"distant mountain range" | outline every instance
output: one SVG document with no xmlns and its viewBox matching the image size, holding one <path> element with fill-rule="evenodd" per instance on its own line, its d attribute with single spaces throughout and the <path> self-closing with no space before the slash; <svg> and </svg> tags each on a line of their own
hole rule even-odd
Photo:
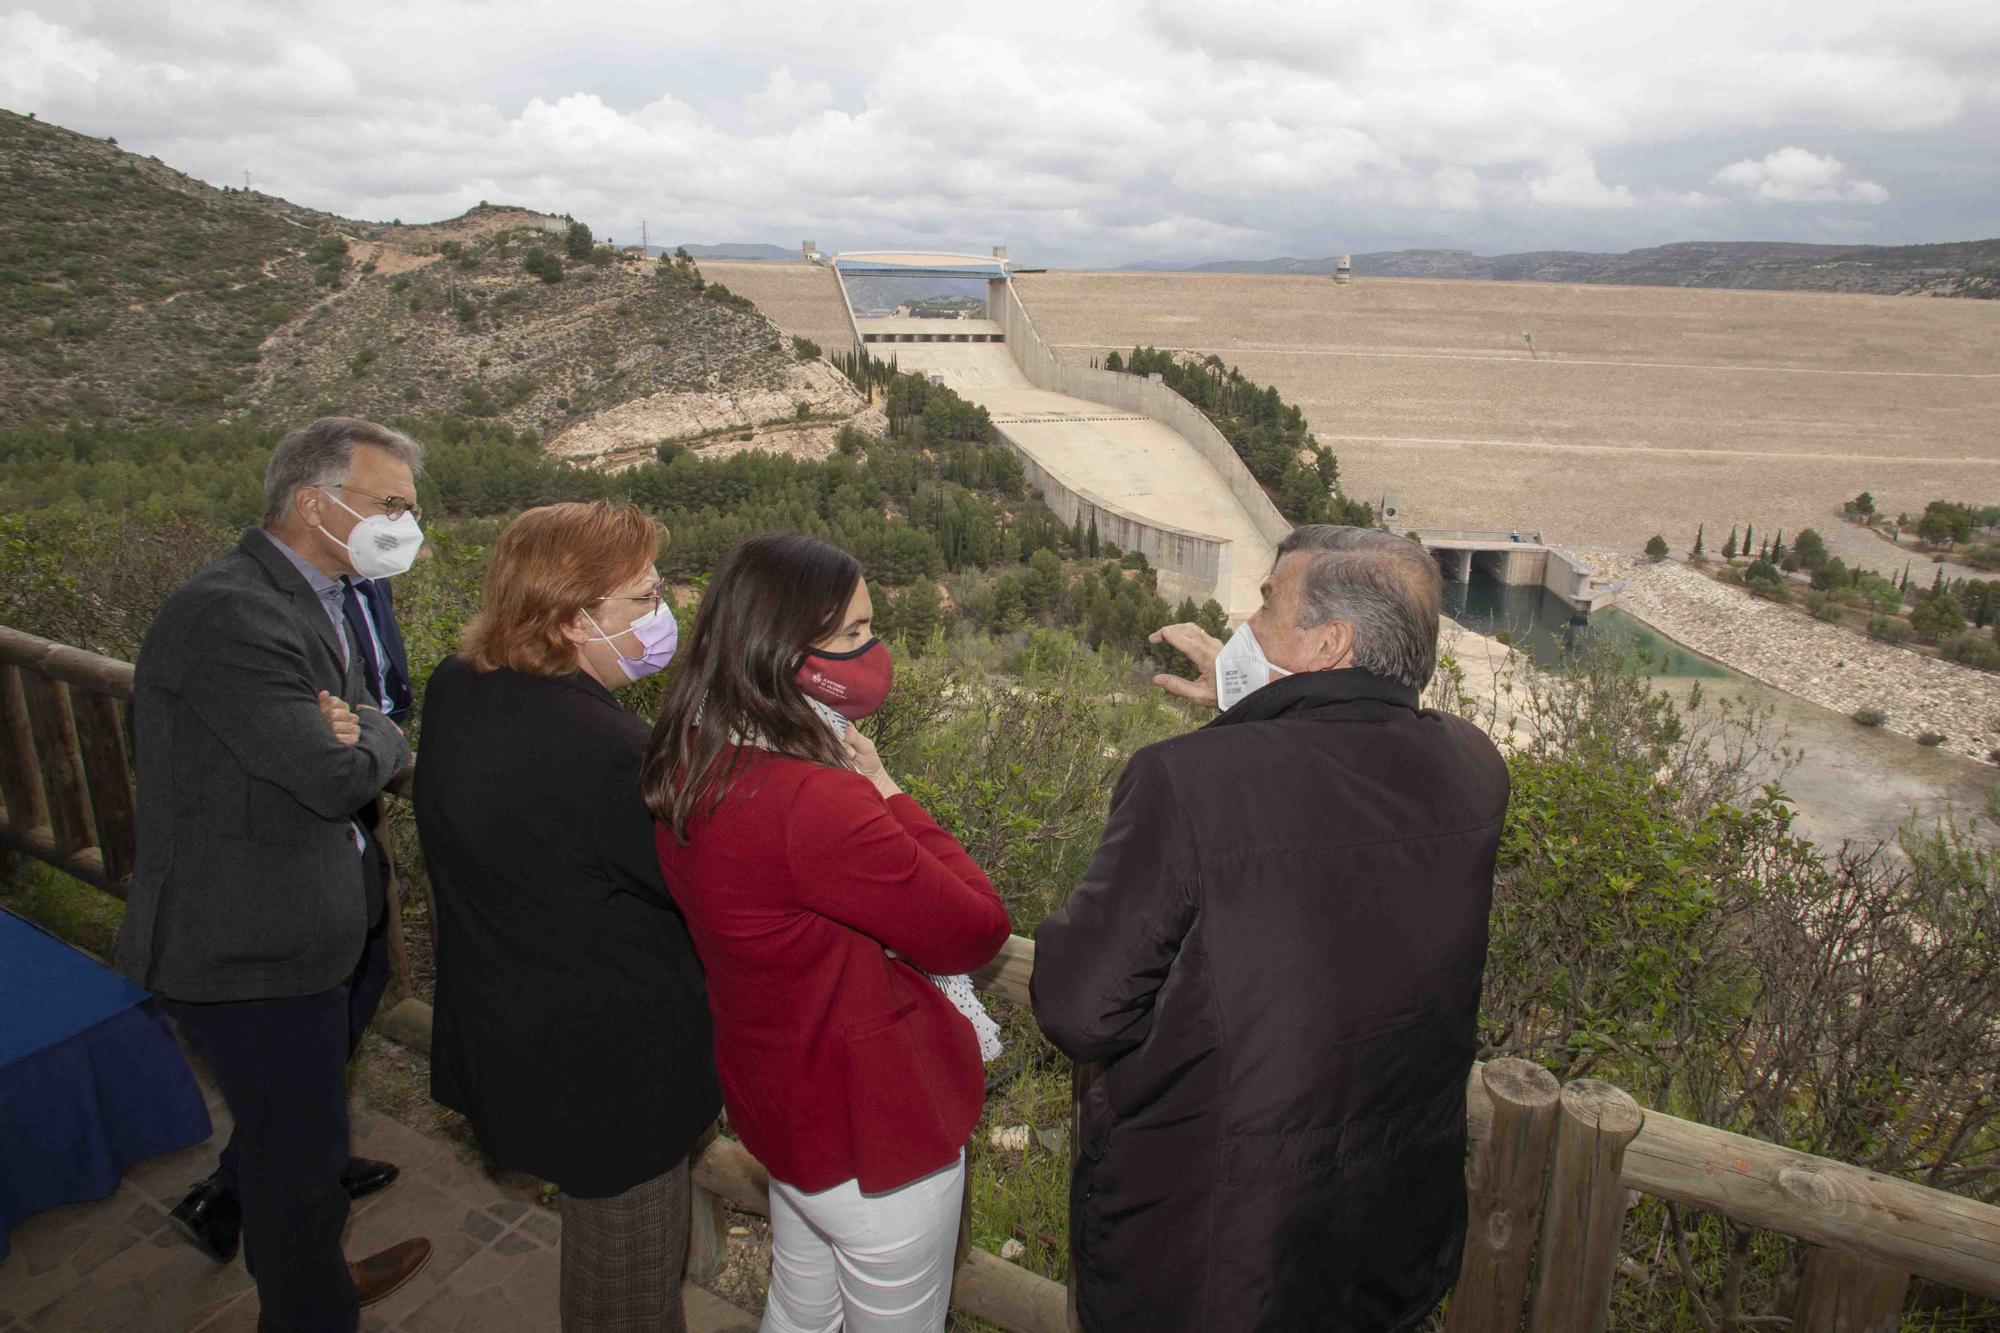
<svg viewBox="0 0 2000 1333">
<path fill-rule="evenodd" d="M 690 243 L 682 246 L 695 260 L 799 260 L 803 257 L 798 247 L 789 248 L 761 243 L 694 244 Z M 648 253 L 672 252 L 676 247 L 649 246 Z"/>
<path fill-rule="evenodd" d="M 1352 255 L 1355 276 L 1446 278 L 1483 280 L 2000 297 L 2000 238 L 1990 240 L 1907 246 L 1820 245 L 1777 242 L 1685 242 L 1621 253 L 1546 251 L 1487 256 L 1461 250 L 1405 250 Z M 1228 260 L 1194 264 L 1152 262 L 1128 265 L 1121 271 L 1171 271 L 1331 275 L 1338 259 Z"/>
</svg>

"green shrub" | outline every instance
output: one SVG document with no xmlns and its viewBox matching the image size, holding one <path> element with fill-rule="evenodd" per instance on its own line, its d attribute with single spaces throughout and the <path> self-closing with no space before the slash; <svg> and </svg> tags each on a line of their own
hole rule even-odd
<svg viewBox="0 0 2000 1333">
<path fill-rule="evenodd" d="M 1944 734 L 1932 731 L 1927 731 L 1920 734 L 1916 739 L 1917 743 L 1922 746 L 1934 748 L 1940 746 L 1948 739 Z"/>
<path fill-rule="evenodd" d="M 746 311 L 754 310 L 754 303 L 747 298 L 733 293 L 724 285 L 717 283 L 710 283 L 704 287 L 703 294 L 706 298 L 731 308 Z"/>
<path fill-rule="evenodd" d="M 1864 727 L 1874 728 L 1882 726 L 1887 720 L 1888 715 L 1882 710 L 1871 706 L 1859 709 L 1851 715 L 1853 721 Z"/>
<path fill-rule="evenodd" d="M 1908 622 L 1898 617 L 1883 615 L 1878 615 L 1870 619 L 1866 632 L 1873 638 L 1889 644 L 1904 644 L 1912 637 L 1913 632 Z"/>
<path fill-rule="evenodd" d="M 796 359 L 802 361 L 812 360 L 818 358 L 822 352 L 821 346 L 816 342 L 801 335 L 793 335 L 791 339 L 792 348 Z"/>
<path fill-rule="evenodd" d="M 1956 597 L 1945 591 L 1938 591 L 1927 596 L 1912 609 L 1908 621 L 1911 631 L 1918 637 L 1928 642 L 1936 642 L 1945 636 L 1959 633 L 1965 626 L 1963 611 Z"/>
<path fill-rule="evenodd" d="M 462 386 L 460 393 L 460 410 L 473 417 L 489 417 L 497 414 L 500 409 L 499 402 L 483 382 L 474 379 Z"/>
<path fill-rule="evenodd" d="M 1992 638 L 1968 633 L 1962 633 L 1944 639 L 1939 645 L 1939 655 L 1948 660 L 1985 671 L 2000 671 L 2000 646 Z"/>
<path fill-rule="evenodd" d="M 562 282 L 566 271 L 561 259 L 551 251 L 535 248 L 522 260 L 521 269 L 548 285 Z"/>
</svg>

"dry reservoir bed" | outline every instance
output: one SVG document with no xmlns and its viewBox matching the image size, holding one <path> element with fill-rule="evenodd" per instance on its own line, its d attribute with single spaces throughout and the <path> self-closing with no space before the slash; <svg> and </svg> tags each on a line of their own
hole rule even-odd
<svg viewBox="0 0 2000 1333">
<path fill-rule="evenodd" d="M 1053 272 L 1016 277 L 1017 288 L 1045 335 L 1075 361 L 1140 343 L 1213 352 L 1303 406 L 1315 431 L 1338 452 L 1349 493 L 1372 500 L 1399 489 L 1405 521 L 1424 526 L 1539 527 L 1561 542 L 1637 546 L 1656 530 L 1683 548 L 1703 522 L 1714 550 L 1732 525 L 1750 521 L 1766 532 L 1815 525 L 1835 541 L 1840 502 L 1866 488 L 1892 513 L 1944 495 L 2000 503 L 2000 302 L 1862 296 L 1429 280 L 1361 279 L 1343 288 L 1322 277 Z M 1905 555 L 1850 528 L 1835 549 L 1900 568 Z"/>
</svg>

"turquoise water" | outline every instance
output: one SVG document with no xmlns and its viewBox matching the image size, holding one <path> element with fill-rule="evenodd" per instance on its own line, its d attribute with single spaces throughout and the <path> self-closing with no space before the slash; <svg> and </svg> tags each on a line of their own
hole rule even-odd
<svg viewBox="0 0 2000 1333">
<path fill-rule="evenodd" d="M 1648 627 L 1613 608 L 1586 617 L 1575 614 L 1563 600 L 1541 587 L 1510 587 L 1477 577 L 1469 584 L 1446 581 L 1444 614 L 1478 633 L 1495 637 L 1504 629 L 1515 647 L 1528 651 L 1539 665 L 1555 665 L 1566 651 L 1574 651 L 1592 638 L 1609 637 L 1651 656 L 1653 675 L 1686 678 L 1722 678 L 1734 675 L 1728 669 L 1656 634 Z"/>
</svg>

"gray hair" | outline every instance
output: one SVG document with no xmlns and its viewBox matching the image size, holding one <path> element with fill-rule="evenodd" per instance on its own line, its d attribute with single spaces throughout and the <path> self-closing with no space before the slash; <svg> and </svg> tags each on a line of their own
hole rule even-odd
<svg viewBox="0 0 2000 1333">
<path fill-rule="evenodd" d="M 1301 572 L 1298 627 L 1310 630 L 1335 620 L 1347 621 L 1353 632 L 1353 662 L 1357 666 L 1421 691 L 1434 673 L 1443 588 L 1441 574 L 1432 556 L 1411 540 L 1383 530 L 1319 524 L 1298 527 L 1279 544 L 1277 558 L 1301 551 L 1312 557 Z"/>
<path fill-rule="evenodd" d="M 266 527 L 278 526 L 290 508 L 296 491 L 303 486 L 333 487 L 346 479 L 356 445 L 370 445 L 384 450 L 416 472 L 422 468 L 423 447 L 402 432 L 355 417 L 323 417 L 302 428 L 291 431 L 280 440 L 266 468 L 263 480 L 266 504 L 263 522 Z"/>
</svg>

